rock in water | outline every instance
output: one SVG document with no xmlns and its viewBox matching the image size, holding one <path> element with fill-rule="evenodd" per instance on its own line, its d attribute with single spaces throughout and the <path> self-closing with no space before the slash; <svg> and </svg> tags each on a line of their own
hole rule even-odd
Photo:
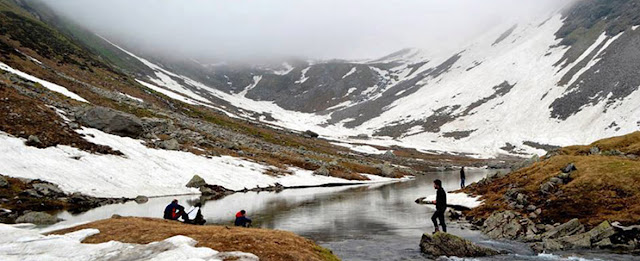
<svg viewBox="0 0 640 261">
<path fill-rule="evenodd" d="M 491 249 L 479 246 L 467 240 L 451 234 L 439 232 L 434 235 L 426 234 L 428 233 L 423 234 L 420 244 L 421 252 L 435 258 L 442 256 L 471 257 L 477 257 L 490 256 L 500 254 L 498 251 Z"/>
<path fill-rule="evenodd" d="M 142 204 L 148 202 L 149 198 L 145 196 L 140 195 L 138 196 L 133 200 L 137 203 L 140 204 Z"/>
<path fill-rule="evenodd" d="M 21 216 L 16 219 L 16 223 L 31 223 L 37 225 L 49 225 L 54 224 L 58 222 L 57 218 L 49 214 L 42 212 L 28 212 L 28 213 Z"/>
<path fill-rule="evenodd" d="M 194 175 L 190 181 L 186 184 L 186 187 L 199 188 L 203 186 L 207 185 L 206 181 L 198 175 Z"/>
</svg>

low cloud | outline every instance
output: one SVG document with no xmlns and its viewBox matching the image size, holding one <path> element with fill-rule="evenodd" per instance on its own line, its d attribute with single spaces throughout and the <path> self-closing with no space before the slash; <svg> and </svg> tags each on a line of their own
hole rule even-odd
<svg viewBox="0 0 640 261">
<path fill-rule="evenodd" d="M 378 57 L 406 47 L 415 47 L 427 49 L 443 49 L 460 46 L 494 26 L 543 17 L 567 4 L 568 0 L 359 0 L 193 0 L 186 1 L 170 0 L 44 0 L 57 12 L 74 20 L 88 28 L 117 42 L 145 51 L 212 60 L 231 59 L 247 60 L 296 56 L 300 57 L 326 59 L 334 58 L 351 59 Z"/>
</svg>

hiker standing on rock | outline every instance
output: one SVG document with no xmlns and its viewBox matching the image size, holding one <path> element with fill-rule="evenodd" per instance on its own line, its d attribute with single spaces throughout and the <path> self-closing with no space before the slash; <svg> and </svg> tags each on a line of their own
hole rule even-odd
<svg viewBox="0 0 640 261">
<path fill-rule="evenodd" d="M 466 177 L 464 169 L 464 167 L 462 167 L 460 171 L 461 188 L 465 188 L 465 181 Z"/>
<path fill-rule="evenodd" d="M 445 219 L 445 212 L 447 205 L 446 197 L 446 193 L 442 187 L 442 182 L 437 178 L 434 182 L 434 187 L 437 191 L 436 200 L 432 202 L 436 207 L 436 211 L 431 218 L 431 219 L 434 224 L 435 229 L 434 233 L 439 232 L 438 219 L 442 228 L 442 232 L 447 232 L 446 228 Z"/>
</svg>

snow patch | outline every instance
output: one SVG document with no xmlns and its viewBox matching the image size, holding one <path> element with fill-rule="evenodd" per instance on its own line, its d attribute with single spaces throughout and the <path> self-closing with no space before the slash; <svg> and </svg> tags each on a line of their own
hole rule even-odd
<svg viewBox="0 0 640 261">
<path fill-rule="evenodd" d="M 69 193 L 77 192 L 100 197 L 134 197 L 138 195 L 155 196 L 198 193 L 197 189 L 186 187 L 187 182 L 196 174 L 202 177 L 210 184 L 219 185 L 232 190 L 240 190 L 244 188 L 264 187 L 279 183 L 285 186 L 298 186 L 319 185 L 331 183 L 356 183 L 358 182 L 332 177 L 313 175 L 312 171 L 295 168 L 289 168 L 295 174 L 277 177 L 262 174 L 269 166 L 264 165 L 240 158 L 225 156 L 209 158 L 186 152 L 151 149 L 143 145 L 141 140 L 111 135 L 95 129 L 85 128 L 77 132 L 86 135 L 87 140 L 94 143 L 108 146 L 121 152 L 126 156 L 104 155 L 96 155 L 67 146 L 59 146 L 40 149 L 24 145 L 24 140 L 0 132 L 0 169 L 0 173 L 14 177 L 45 180 L 59 185 L 62 190 Z M 395 179 L 376 177 L 370 181 L 391 181 Z"/>
<path fill-rule="evenodd" d="M 128 98 L 139 102 L 142 103 L 145 101 L 141 99 L 124 93 L 118 93 L 121 95 Z"/>
<path fill-rule="evenodd" d="M 273 71 L 274 74 L 279 75 L 286 75 L 292 71 L 295 68 L 286 62 L 282 64 L 284 68 L 285 69 L 281 70 Z"/>
<path fill-rule="evenodd" d="M 342 79 L 344 79 L 352 74 L 356 72 L 356 67 L 354 67 L 356 66 L 352 67 L 352 69 L 343 76 L 342 75 Z"/>
<path fill-rule="evenodd" d="M 387 150 L 380 150 L 374 147 L 367 145 L 355 145 L 346 143 L 336 142 L 330 142 L 331 144 L 339 146 L 348 148 L 354 151 L 362 153 L 375 155 L 379 155 L 383 154 L 387 152 Z"/>
<path fill-rule="evenodd" d="M 306 76 L 306 74 L 310 69 L 311 67 L 309 66 L 301 71 L 301 78 L 298 80 L 294 82 L 297 84 L 301 84 L 308 80 L 310 78 Z"/>
<path fill-rule="evenodd" d="M 257 86 L 262 79 L 262 75 L 258 75 L 260 76 L 253 76 L 253 83 L 247 86 L 244 90 L 239 93 L 240 96 L 245 97 L 248 92 Z"/>
<path fill-rule="evenodd" d="M 52 91 L 60 93 L 72 99 L 82 102 L 89 103 L 88 101 L 76 94 L 61 86 L 28 74 L 13 68 L 6 64 L 0 61 L 0 69 L 17 75 L 20 77 L 30 81 L 38 83 L 44 87 Z"/>
<path fill-rule="evenodd" d="M 454 193 L 446 192 L 447 205 L 456 205 L 463 206 L 469 208 L 474 208 L 479 206 L 483 203 L 480 201 L 480 197 L 474 197 L 464 193 Z M 428 195 L 422 202 L 428 202 L 436 200 L 436 195 Z M 434 208 L 435 208 L 435 205 L 427 205 Z"/>
</svg>

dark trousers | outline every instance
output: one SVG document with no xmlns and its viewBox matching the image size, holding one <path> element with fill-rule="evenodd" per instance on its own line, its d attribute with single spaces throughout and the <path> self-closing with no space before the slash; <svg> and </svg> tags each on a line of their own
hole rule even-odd
<svg viewBox="0 0 640 261">
<path fill-rule="evenodd" d="M 465 179 L 463 179 L 465 178 L 461 179 L 461 188 L 464 188 L 465 186 Z"/>
<path fill-rule="evenodd" d="M 447 232 L 446 227 L 444 213 L 445 215 L 445 210 L 443 209 L 441 210 L 436 210 L 436 212 L 432 215 L 431 219 L 434 224 L 435 229 L 437 230 L 439 229 L 438 224 L 438 219 L 440 222 L 441 227 L 442 225 L 442 230 L 443 232 Z"/>
</svg>

